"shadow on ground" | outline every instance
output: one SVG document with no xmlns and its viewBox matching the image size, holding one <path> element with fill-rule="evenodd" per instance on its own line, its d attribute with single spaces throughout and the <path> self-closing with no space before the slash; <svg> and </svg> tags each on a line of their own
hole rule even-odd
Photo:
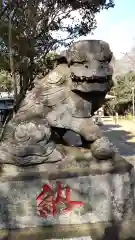
<svg viewBox="0 0 135 240">
<path fill-rule="evenodd" d="M 105 136 L 106 136 L 113 142 L 116 147 L 120 152 L 121 155 L 129 157 L 135 157 L 135 142 L 132 142 L 132 139 L 135 138 L 135 135 L 130 132 L 122 130 L 120 125 L 105 124 L 107 125 L 103 125 L 101 128 L 103 131 Z M 129 141 L 131 142 L 128 142 Z"/>
</svg>

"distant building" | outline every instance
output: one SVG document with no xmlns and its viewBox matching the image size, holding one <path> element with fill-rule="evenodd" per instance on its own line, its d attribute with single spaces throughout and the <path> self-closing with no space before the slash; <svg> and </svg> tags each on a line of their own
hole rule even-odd
<svg viewBox="0 0 135 240">
<path fill-rule="evenodd" d="M 14 98 L 13 93 L 4 92 L 0 92 L 0 124 L 2 125 L 4 122 L 7 116 L 11 109 L 13 109 L 14 103 Z"/>
</svg>

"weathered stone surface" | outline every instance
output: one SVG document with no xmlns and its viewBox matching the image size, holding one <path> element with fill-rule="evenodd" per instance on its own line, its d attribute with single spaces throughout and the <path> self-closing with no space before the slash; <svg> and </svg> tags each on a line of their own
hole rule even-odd
<svg viewBox="0 0 135 240">
<path fill-rule="evenodd" d="M 66 143 L 71 146 L 76 146 L 77 147 L 82 146 L 82 140 L 80 135 L 74 132 L 69 130 L 70 131 L 68 131 L 64 134 L 63 138 Z"/>
<path fill-rule="evenodd" d="M 68 145 L 73 145 L 76 147 L 86 147 L 86 142 L 90 143 L 102 137 L 102 134 L 98 126 L 94 125 L 91 118 L 94 112 L 103 104 L 106 93 L 112 88 L 112 69 L 110 65 L 112 54 L 109 45 L 103 41 L 95 40 L 91 40 L 87 41 L 79 41 L 78 43 L 74 43 L 64 55 L 65 61 L 60 63 L 47 75 L 42 79 L 35 81 L 35 87 L 27 93 L 25 98 L 20 105 L 20 107 L 12 120 L 8 122 L 4 134 L 2 143 L 0 145 L 0 162 L 3 164 L 10 164 L 24 166 L 39 164 L 46 162 L 54 162 L 62 160 L 63 157 L 68 158 L 68 156 L 63 156 L 63 152 L 57 152 L 57 144 L 64 141 Z M 81 138 L 80 144 L 76 146 L 68 141 L 70 140 L 65 141 L 67 135 L 67 131 L 74 132 Z M 87 144 L 89 150 L 91 144 Z M 63 59 L 63 54 L 59 57 Z"/>
<path fill-rule="evenodd" d="M 105 160 L 109 159 L 113 159 L 115 152 L 116 151 L 114 146 L 109 140 L 107 137 L 103 137 L 99 139 L 98 139 L 93 143 L 91 145 L 91 151 L 94 157 L 98 159 Z"/>
<path fill-rule="evenodd" d="M 65 57 L 66 58 L 69 65 L 72 63 L 76 62 L 80 62 L 84 61 L 92 62 L 92 60 L 97 60 L 97 62 L 95 63 L 102 62 L 110 62 L 112 57 L 112 53 L 110 49 L 109 44 L 103 41 L 99 40 L 94 40 L 88 41 L 90 40 L 86 40 L 84 41 L 80 41 L 76 42 L 66 51 L 61 52 L 61 56 Z M 85 73 L 84 75 L 81 76 L 85 76 Z M 112 74 L 111 72 L 110 76 Z M 95 65 L 94 63 L 93 65 Z"/>
<path fill-rule="evenodd" d="M 78 118 L 72 117 L 67 106 L 67 105 L 62 104 L 64 105 L 59 106 L 55 112 L 55 110 L 51 112 L 47 115 L 47 119 L 51 126 L 59 128 L 67 129 L 68 130 L 70 125 L 70 130 L 71 128 L 74 132 L 78 133 L 88 141 L 92 142 L 96 140 L 102 136 L 102 133 L 100 129 L 97 125 L 93 124 L 93 122 L 91 118 Z"/>
<path fill-rule="evenodd" d="M 62 175 L 62 169 L 59 174 L 55 179 L 55 170 L 54 173 L 54 179 L 51 180 L 44 170 L 46 164 L 42 167 L 33 169 L 29 167 L 26 171 L 22 168 L 16 167 L 13 170 L 11 175 L 11 169 L 4 170 L 1 174 L 0 191 L 0 229 L 11 228 L 9 229 L 20 228 L 24 229 L 27 228 L 45 227 L 44 233 L 51 230 L 47 230 L 52 226 L 59 228 L 63 226 L 63 238 L 67 237 L 66 232 L 68 230 L 68 238 L 74 237 L 85 236 L 89 235 L 92 239 L 102 239 L 106 228 L 104 225 L 108 224 L 111 220 L 115 220 L 117 223 L 125 221 L 130 221 L 135 213 L 134 199 L 134 192 L 133 185 L 135 177 L 133 168 L 129 163 L 124 172 L 122 173 L 114 170 L 112 174 L 108 172 L 101 174 L 86 175 L 75 177 L 75 172 L 77 172 L 79 168 L 70 166 L 68 170 L 69 176 L 66 177 Z M 49 183 L 56 191 L 58 180 L 65 186 L 69 186 L 72 190 L 70 198 L 74 201 L 82 201 L 85 203 L 84 207 L 78 208 L 74 208 L 72 212 L 66 215 L 56 215 L 56 217 L 49 216 L 46 218 L 39 217 L 36 212 L 36 198 L 39 194 L 44 184 Z M 93 232 L 91 228 L 93 224 L 98 226 L 95 231 L 95 238 L 93 238 Z M 71 230 L 73 226 L 78 226 L 80 232 L 72 232 Z M 89 224 L 89 233 L 84 227 Z M 58 230 L 58 237 L 57 236 L 57 232 L 55 233 L 57 238 L 60 238 L 59 236 L 60 232 Z M 70 177 L 70 171 L 72 171 L 72 177 Z M 100 229 L 100 224 L 104 226 Z M 52 171 L 50 167 L 50 176 Z M 86 230 L 84 234 L 83 228 Z M 16 168 L 16 173 L 15 175 L 15 169 Z M 66 231 L 64 226 L 66 226 Z M 52 238 L 54 238 L 54 234 Z"/>
<path fill-rule="evenodd" d="M 18 111 L 6 126 L 2 142 L 0 144 L 0 161 L 1 165 L 0 182 L 0 233 L 4 234 L 4 231 L 10 229 L 10 239 L 27 239 L 35 240 L 40 238 L 45 239 L 77 238 L 83 236 L 89 236 L 94 240 L 105 239 L 108 233 L 108 239 L 113 236 L 115 240 L 117 236 L 118 228 L 122 226 L 123 222 L 129 222 L 135 212 L 134 203 L 134 194 L 133 177 L 134 173 L 131 165 L 121 158 L 108 140 L 104 138 L 99 127 L 93 124 L 92 117 L 93 113 L 103 104 L 106 94 L 111 88 L 113 84 L 112 77 L 112 69 L 110 65 L 112 54 L 109 45 L 102 41 L 94 40 L 75 42 L 64 55 L 65 60 L 60 62 L 49 74 L 39 81 L 35 81 L 35 87 L 27 93 L 25 98 L 22 102 Z M 80 201 L 84 202 L 84 206 L 80 208 L 74 208 L 72 212 L 64 215 L 60 212 L 55 216 L 47 216 L 47 218 L 42 218 L 37 215 L 36 202 L 36 197 L 39 195 L 44 184 L 50 184 L 57 192 L 57 181 L 61 181 L 62 185 L 71 188 L 71 199 L 74 201 Z M 60 58 L 64 59 L 61 54 Z"/>
</svg>

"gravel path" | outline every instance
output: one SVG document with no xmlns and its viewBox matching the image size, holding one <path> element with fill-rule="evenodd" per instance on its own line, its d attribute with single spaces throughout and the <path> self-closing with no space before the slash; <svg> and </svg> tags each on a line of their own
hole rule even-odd
<svg viewBox="0 0 135 240">
<path fill-rule="evenodd" d="M 117 125 L 114 124 L 110 122 L 111 123 L 103 123 L 105 124 L 101 127 L 104 132 L 104 136 L 105 134 L 114 144 L 120 152 L 123 157 L 134 165 L 135 165 L 135 123 L 131 121 L 122 120 L 124 121 L 119 121 L 119 124 Z"/>
</svg>

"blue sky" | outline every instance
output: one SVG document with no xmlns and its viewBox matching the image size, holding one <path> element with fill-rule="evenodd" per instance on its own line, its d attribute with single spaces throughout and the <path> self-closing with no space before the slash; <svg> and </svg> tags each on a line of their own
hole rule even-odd
<svg viewBox="0 0 135 240">
<path fill-rule="evenodd" d="M 93 36 L 89 35 L 86 37 L 81 37 L 81 39 L 88 39 L 92 38 L 99 39 L 107 41 L 110 45 L 112 50 L 113 51 L 116 58 L 118 58 L 122 57 L 122 53 L 130 51 L 133 45 L 135 45 L 135 0 L 115 0 L 116 5 L 114 6 L 116 7 L 106 10 L 104 10 L 97 15 L 97 28 L 94 32 Z"/>
</svg>

